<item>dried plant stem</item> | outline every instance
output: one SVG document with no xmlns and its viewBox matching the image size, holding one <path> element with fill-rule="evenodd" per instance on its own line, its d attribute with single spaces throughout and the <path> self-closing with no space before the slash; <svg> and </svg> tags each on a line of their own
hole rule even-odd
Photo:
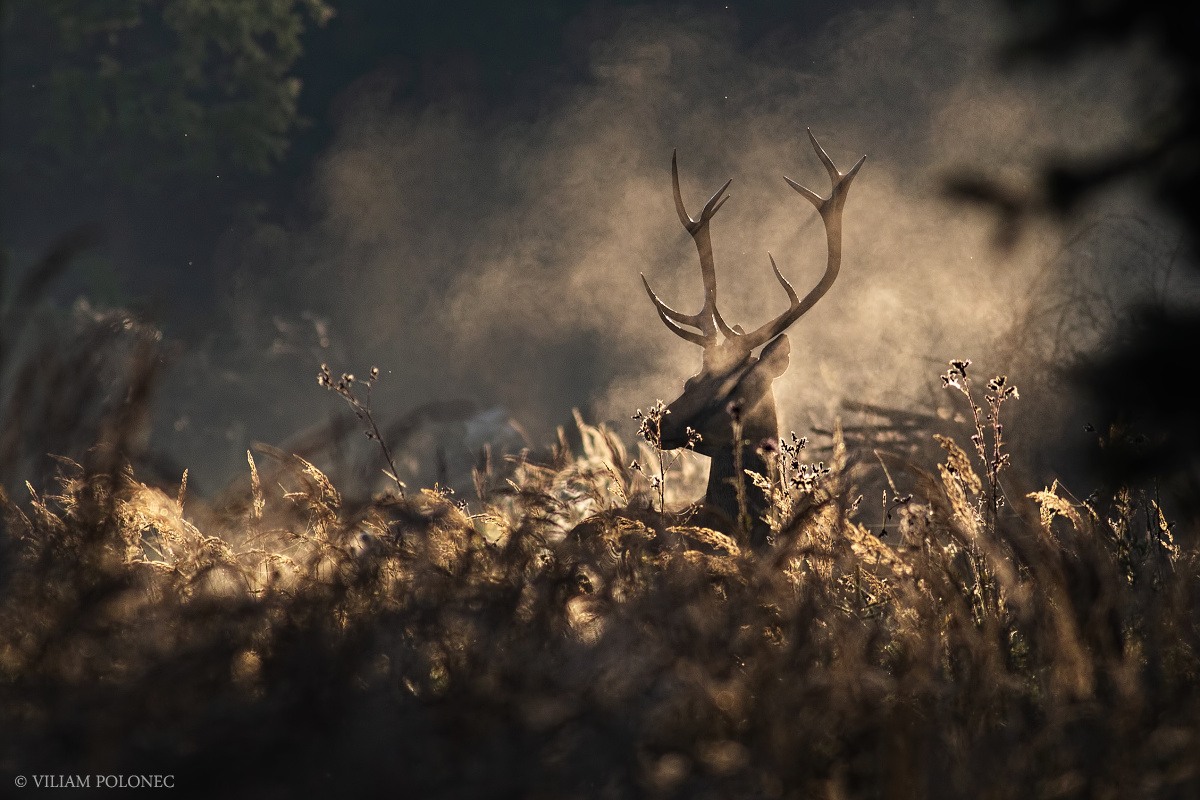
<svg viewBox="0 0 1200 800">
<path fill-rule="evenodd" d="M 752 522 L 748 505 L 744 459 L 743 423 L 739 412 L 732 414 L 734 472 L 733 478 L 738 510 L 737 531 L 739 541 L 748 541 Z"/>
<path fill-rule="evenodd" d="M 662 436 L 661 431 L 662 419 L 671 412 L 660 399 L 646 412 L 639 408 L 632 418 L 640 423 L 638 433 L 653 449 L 659 467 L 658 474 L 649 476 L 651 487 L 658 497 L 658 510 L 660 517 L 666 513 L 665 504 L 666 480 L 668 473 L 682 456 L 682 451 L 694 449 L 695 445 L 701 441 L 700 434 L 689 427 L 686 431 L 687 443 L 683 448 L 675 451 L 669 456 L 662 446 Z M 645 474 L 642 465 L 635 459 L 629 466 L 635 471 Z"/>
<path fill-rule="evenodd" d="M 378 443 L 389 468 L 385 473 L 395 484 L 401 498 L 405 498 L 406 486 L 399 476 L 394 457 L 374 418 L 371 406 L 371 393 L 373 386 L 379 375 L 379 370 L 376 366 L 371 368 L 368 379 L 362 382 L 366 387 L 366 400 L 360 399 L 353 390 L 357 379 L 353 374 L 345 373 L 335 382 L 327 365 L 322 363 L 318 376 L 318 384 L 341 396 L 351 407 L 357 418 L 368 424 L 367 437 Z"/>
</svg>

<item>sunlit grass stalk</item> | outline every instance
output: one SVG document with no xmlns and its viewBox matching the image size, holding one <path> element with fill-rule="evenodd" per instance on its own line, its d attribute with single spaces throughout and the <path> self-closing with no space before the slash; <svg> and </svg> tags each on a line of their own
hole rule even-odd
<svg viewBox="0 0 1200 800">
<path fill-rule="evenodd" d="M 972 415 L 972 446 L 984 469 L 986 480 L 985 494 L 980 499 L 979 513 L 983 534 L 993 543 L 998 541 L 999 512 L 1005 502 L 1000 473 L 1010 464 L 1010 457 L 1004 450 L 1003 427 L 1001 420 L 1001 407 L 1006 400 L 1020 398 L 1016 387 L 1008 384 L 1007 376 L 997 376 L 988 381 L 985 397 L 989 409 L 985 415 L 982 407 L 975 401 L 967 371 L 971 362 L 967 359 L 958 359 L 950 361 L 950 368 L 942 377 L 943 387 L 957 389 L 966 399 Z M 974 592 L 980 618 L 998 610 L 999 598 L 995 590 L 995 579 L 988 566 L 985 554 L 979 544 L 972 541 L 970 551 L 975 581 Z"/>
<path fill-rule="evenodd" d="M 668 453 L 662 446 L 661 420 L 671 412 L 660 398 L 645 412 L 639 408 L 631 419 L 639 422 L 638 435 L 652 447 L 658 466 L 658 475 L 648 475 L 652 491 L 658 496 L 658 511 L 661 518 L 666 512 L 665 496 L 666 492 L 667 474 L 681 458 L 684 450 L 692 450 L 701 440 L 701 435 L 691 427 L 686 428 L 686 443 L 684 447 Z M 635 459 L 630 465 L 631 469 L 645 475 L 644 467 Z"/>
<path fill-rule="evenodd" d="M 389 468 L 386 474 L 396 485 L 400 498 L 404 499 L 407 487 L 399 477 L 395 459 L 375 419 L 371 405 L 371 393 L 373 386 L 379 375 L 379 370 L 376 366 L 371 368 L 368 379 L 362 382 L 366 387 L 366 400 L 359 399 L 353 388 L 357 380 L 353 374 L 345 373 L 335 382 L 327 365 L 322 363 L 318 375 L 318 384 L 334 392 L 345 399 L 352 409 L 358 419 L 364 421 L 369 428 L 365 431 L 367 438 L 376 441 L 379 445 Z"/>
</svg>

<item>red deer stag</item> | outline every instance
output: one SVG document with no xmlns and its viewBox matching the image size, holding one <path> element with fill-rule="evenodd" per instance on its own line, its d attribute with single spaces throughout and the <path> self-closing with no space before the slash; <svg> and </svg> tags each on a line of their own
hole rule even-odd
<svg viewBox="0 0 1200 800">
<path fill-rule="evenodd" d="M 703 348 L 702 370 L 686 382 L 683 393 L 668 406 L 669 413 L 661 420 L 660 445 L 664 450 L 688 446 L 688 428 L 701 434 L 695 449 L 712 460 L 704 505 L 745 529 L 747 520 L 739 520 L 738 483 L 744 487 L 751 545 L 764 545 L 770 530 L 763 520 L 768 500 L 735 466 L 767 475 L 767 468 L 758 451 L 762 440 L 778 438 L 777 412 L 771 384 L 789 365 L 790 344 L 784 332 L 828 292 L 839 272 L 842 248 L 842 213 L 850 184 L 866 159 L 865 155 L 846 173 L 840 172 L 809 130 L 809 137 L 832 182 L 832 192 L 827 199 L 784 176 L 790 186 L 815 205 L 826 230 L 828 249 L 827 267 L 821 281 L 801 300 L 768 253 L 773 271 L 790 299 L 789 309 L 751 332 L 727 324 L 718 311 L 716 273 L 708 224 L 727 198 L 723 196 L 732 181 L 727 181 L 708 201 L 697 219 L 690 218 L 683 205 L 676 156 L 672 157 L 672 176 L 675 205 L 681 222 L 697 244 L 704 289 L 704 305 L 697 314 L 685 314 L 668 307 L 654 292 L 643 274 L 642 281 L 663 323 L 675 334 Z M 740 441 L 734 442 L 734 415 L 740 423 Z M 761 347 L 757 358 L 752 352 Z"/>
</svg>

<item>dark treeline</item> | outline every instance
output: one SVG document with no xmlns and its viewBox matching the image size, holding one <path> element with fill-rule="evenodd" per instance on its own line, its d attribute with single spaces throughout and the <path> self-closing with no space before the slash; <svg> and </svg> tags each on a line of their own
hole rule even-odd
<svg viewBox="0 0 1200 800">
<path fill-rule="evenodd" d="M 108 240 L 84 271 L 82 288 L 122 303 L 171 309 L 175 328 L 189 315 L 199 321 L 221 294 L 212 258 L 221 241 L 262 220 L 303 213 L 304 184 L 315 161 L 327 147 L 338 120 L 339 98 L 364 86 L 383 87 L 388 102 L 419 105 L 448 101 L 479 114 L 539 112 L 538 94 L 584 75 L 588 44 L 614 25 L 612 10 L 636 5 L 632 0 L 497 3 L 364 0 L 292 0 L 282 3 L 144 3 L 134 0 L 86 5 L 56 0 L 7 0 L 3 5 L 3 47 L 0 51 L 0 240 L 17 253 L 36 254 L 64 231 L 81 224 L 97 224 Z M 736 7 L 738 31 L 747 44 L 770 38 L 802 36 L 841 5 L 831 2 L 808 4 L 801 10 L 778 0 L 759 0 Z M 679 15 L 728 10 L 725 3 L 676 4 Z"/>
</svg>

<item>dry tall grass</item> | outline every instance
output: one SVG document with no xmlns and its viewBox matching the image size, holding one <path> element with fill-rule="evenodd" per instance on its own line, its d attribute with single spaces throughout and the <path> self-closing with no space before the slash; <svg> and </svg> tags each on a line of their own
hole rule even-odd
<svg viewBox="0 0 1200 800">
<path fill-rule="evenodd" d="M 890 470 L 911 492 L 894 492 L 890 533 L 881 539 L 859 523 L 857 483 L 870 465 L 855 463 L 839 438 L 823 470 L 804 464 L 795 442 L 777 454 L 770 548 L 749 552 L 731 531 L 701 527 L 703 519 L 661 510 L 665 496 L 610 432 L 581 422 L 574 453 L 564 436 L 548 464 L 518 463 L 510 479 L 480 474 L 480 501 L 466 509 L 441 492 L 408 490 L 351 506 L 315 465 L 283 452 L 250 456 L 244 491 L 218 505 L 187 497 L 186 486 L 147 485 L 118 458 L 143 398 L 134 395 L 104 416 L 102 449 L 59 461 L 53 483 L 0 497 L 0 769 L 7 773 L 173 773 L 184 794 L 238 796 L 567 797 L 1200 797 L 1200 584 L 1195 537 L 1175 536 L 1153 497 L 1135 489 L 1079 501 L 1058 485 L 1013 497 L 1001 431 L 982 414 L 962 445 L 944 437 L 942 462 Z M 993 381 L 982 399 L 998 420 L 1009 386 Z M 976 405 L 962 361 L 946 377 Z"/>
</svg>

